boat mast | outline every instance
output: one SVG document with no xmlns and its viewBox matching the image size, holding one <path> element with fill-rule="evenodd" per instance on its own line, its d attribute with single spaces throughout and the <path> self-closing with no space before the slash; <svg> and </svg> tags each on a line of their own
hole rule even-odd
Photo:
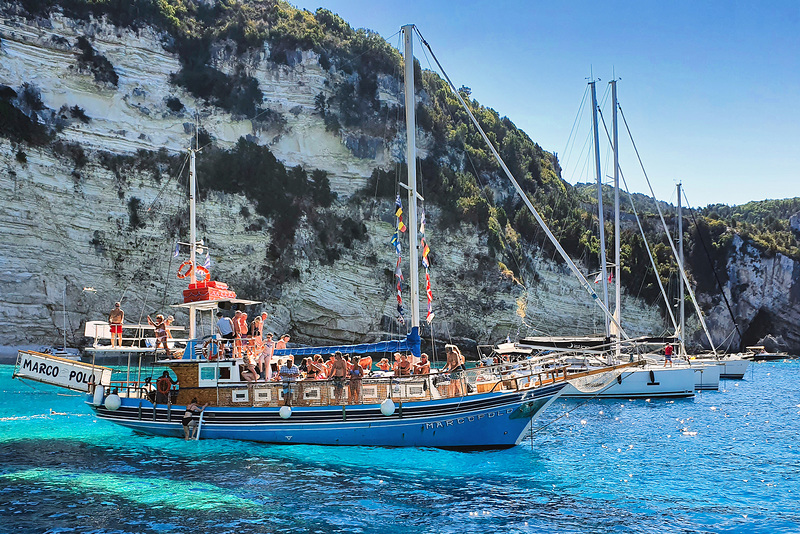
<svg viewBox="0 0 800 534">
<path fill-rule="evenodd" d="M 63 320 L 64 324 L 63 335 L 63 349 L 66 354 L 67 342 L 67 325 L 66 302 L 66 281 L 65 286 L 63 294 L 63 302 L 62 300 L 63 308 Z"/>
<path fill-rule="evenodd" d="M 614 316 L 618 324 L 621 324 L 621 285 L 620 281 L 621 267 L 620 234 L 619 178 L 618 145 L 617 105 L 616 80 L 611 80 L 612 92 L 612 104 L 613 108 L 612 121 L 613 138 L 614 180 L 614 200 L 615 222 L 615 236 L 614 240 L 615 256 L 615 309 Z M 619 357 L 621 353 L 621 347 L 619 334 L 616 335 L 616 356 Z"/>
<path fill-rule="evenodd" d="M 592 119 L 594 142 L 595 162 L 595 166 L 597 185 L 598 207 L 599 234 L 600 244 L 600 276 L 602 277 L 603 291 L 603 301 L 608 307 L 608 290 L 607 269 L 605 245 L 604 212 L 603 204 L 602 179 L 600 164 L 600 159 L 598 129 L 597 106 L 595 81 L 593 80 L 588 83 L 591 87 L 592 103 Z M 604 316 L 605 336 L 609 336 L 609 318 Z"/>
<path fill-rule="evenodd" d="M 428 43 L 422 38 L 422 43 L 426 46 L 449 86 L 472 123 L 480 134 L 493 156 L 534 218 L 543 230 L 552 244 L 579 282 L 593 300 L 602 310 L 605 315 L 615 326 L 621 335 L 628 339 L 629 337 L 624 331 L 617 320 L 596 293 L 592 285 L 583 275 L 564 249 L 534 206 L 527 194 L 515 178 L 474 115 L 458 91 L 456 87 L 439 62 Z"/>
<path fill-rule="evenodd" d="M 189 186 L 190 208 L 190 259 L 192 267 L 190 271 L 190 283 L 196 283 L 196 269 L 197 264 L 196 259 L 196 201 L 195 197 L 196 185 L 196 172 L 195 163 L 197 147 L 190 149 Z M 194 306 L 189 306 L 189 339 L 195 339 L 196 310 Z"/>
<path fill-rule="evenodd" d="M 684 283 L 683 277 L 679 277 L 679 291 L 678 296 L 680 321 L 679 332 L 679 351 L 682 356 L 686 354 L 684 337 L 685 328 Z M 679 244 L 678 249 L 679 256 L 678 260 L 682 269 L 684 264 L 683 229 L 682 220 L 681 185 L 680 181 L 677 185 L 677 208 L 678 240 Z"/>
<path fill-rule="evenodd" d="M 404 75 L 405 87 L 405 104 L 407 149 L 406 154 L 408 173 L 408 181 L 407 185 L 408 193 L 409 225 L 408 223 L 409 245 L 410 279 L 411 325 L 412 331 L 419 328 L 419 288 L 417 234 L 417 187 L 416 182 L 415 103 L 414 80 L 413 37 L 414 24 L 403 25 L 405 69 Z"/>
</svg>

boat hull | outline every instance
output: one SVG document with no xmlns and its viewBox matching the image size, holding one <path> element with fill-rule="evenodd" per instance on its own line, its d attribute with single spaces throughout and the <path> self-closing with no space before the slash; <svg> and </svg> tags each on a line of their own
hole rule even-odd
<svg viewBox="0 0 800 534">
<path fill-rule="evenodd" d="M 695 393 L 695 371 L 690 368 L 651 368 L 624 369 L 618 377 L 605 387 L 597 391 L 581 391 L 574 384 L 569 384 L 562 393 L 562 397 L 571 398 L 673 398 L 692 397 Z"/>
<path fill-rule="evenodd" d="M 692 360 L 693 365 L 695 362 L 706 363 L 716 363 L 720 368 L 720 379 L 743 379 L 746 371 L 749 365 L 749 361 L 745 359 L 735 358 L 724 358 L 719 360 L 710 359 L 708 360 L 702 360 L 698 359 Z"/>
<path fill-rule="evenodd" d="M 347 406 L 293 407 L 291 417 L 281 419 L 278 407 L 207 408 L 200 429 L 200 439 L 232 439 L 271 443 L 364 446 L 432 447 L 451 449 L 500 449 L 514 446 L 521 441 L 529 424 L 560 394 L 566 384 L 564 382 L 532 390 L 472 395 L 461 398 L 414 402 L 398 405 L 391 416 L 382 415 L 379 404 Z M 123 398 L 119 409 L 112 411 L 102 405 L 96 406 L 87 401 L 99 418 L 145 433 L 165 436 L 184 437 L 181 421 L 184 406 L 152 405 L 149 401 Z"/>
<path fill-rule="evenodd" d="M 709 361 L 700 363 L 692 362 L 691 367 L 695 374 L 695 390 L 718 390 L 721 373 L 722 368 L 717 361 Z"/>
</svg>

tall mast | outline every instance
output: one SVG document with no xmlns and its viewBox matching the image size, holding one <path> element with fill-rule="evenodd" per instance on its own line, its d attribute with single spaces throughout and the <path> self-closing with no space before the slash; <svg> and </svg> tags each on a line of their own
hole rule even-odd
<svg viewBox="0 0 800 534">
<path fill-rule="evenodd" d="M 66 280 L 65 285 L 63 296 L 63 321 L 64 325 L 63 334 L 63 346 L 64 352 L 66 352 L 67 344 L 67 325 L 66 302 Z"/>
<path fill-rule="evenodd" d="M 408 181 L 407 185 L 408 193 L 409 222 L 408 226 L 409 242 L 410 284 L 410 296 L 412 316 L 411 321 L 412 331 L 419 328 L 419 288 L 417 234 L 417 187 L 416 183 L 415 104 L 414 80 L 413 33 L 414 24 L 403 25 L 405 69 L 404 77 L 405 83 L 405 96 L 407 151 L 406 156 L 408 172 Z"/>
<path fill-rule="evenodd" d="M 615 310 L 614 315 L 618 323 L 621 324 L 621 285 L 620 281 L 621 267 L 620 236 L 619 174 L 618 151 L 617 97 L 616 88 L 616 80 L 611 80 L 612 92 L 612 104 L 613 108 L 612 121 L 613 138 L 614 180 L 614 201 L 615 223 L 615 236 L 614 240 L 615 256 Z M 616 346 L 616 354 L 619 358 L 621 352 L 621 348 L 619 335 L 617 335 Z"/>
<path fill-rule="evenodd" d="M 196 186 L 196 170 L 195 166 L 196 152 L 196 147 L 190 149 L 189 186 L 190 208 L 190 259 L 192 266 L 190 273 L 190 283 L 196 283 L 196 272 L 195 267 L 197 266 L 196 257 L 196 202 L 195 196 Z M 190 305 L 189 310 L 189 339 L 195 339 L 195 331 L 196 311 L 194 307 Z"/>
<path fill-rule="evenodd" d="M 607 269 L 605 245 L 604 213 L 602 187 L 602 178 L 600 164 L 600 159 L 598 129 L 597 106 L 595 80 L 588 82 L 591 87 L 592 103 L 592 119 L 594 142 L 595 162 L 595 166 L 597 185 L 600 252 L 600 276 L 602 277 L 603 291 L 603 301 L 608 307 L 608 290 Z M 604 316 L 605 334 L 609 336 L 609 318 Z"/>
<path fill-rule="evenodd" d="M 683 277 L 679 276 L 679 292 L 678 297 L 680 321 L 679 336 L 679 349 L 681 355 L 685 354 L 685 317 L 684 294 L 684 282 Z M 683 232 L 682 217 L 681 190 L 681 183 L 677 183 L 677 205 L 678 243 L 679 241 L 678 250 L 679 256 L 678 260 L 682 269 L 684 265 Z"/>
</svg>

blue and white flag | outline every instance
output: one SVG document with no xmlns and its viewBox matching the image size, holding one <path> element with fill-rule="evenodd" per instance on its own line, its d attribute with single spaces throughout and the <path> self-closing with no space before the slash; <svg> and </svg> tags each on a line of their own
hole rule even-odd
<svg viewBox="0 0 800 534">
<path fill-rule="evenodd" d="M 391 242 L 395 248 L 396 254 L 399 255 L 401 254 L 401 247 L 399 235 L 398 231 L 396 230 L 392 236 L 391 241 Z"/>
<path fill-rule="evenodd" d="M 205 260 L 203 266 L 204 267 L 208 270 L 212 269 L 211 268 L 211 261 L 209 252 L 208 249 L 206 255 Z"/>
<path fill-rule="evenodd" d="M 173 257 L 178 257 L 180 252 L 180 244 L 178 243 L 176 243 Z"/>
</svg>

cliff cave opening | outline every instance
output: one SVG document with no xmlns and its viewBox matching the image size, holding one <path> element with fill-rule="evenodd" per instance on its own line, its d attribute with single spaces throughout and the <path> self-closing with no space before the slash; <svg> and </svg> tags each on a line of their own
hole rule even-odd
<svg viewBox="0 0 800 534">
<path fill-rule="evenodd" d="M 742 347 L 757 345 L 764 337 L 775 332 L 774 326 L 775 318 L 771 312 L 762 308 L 758 312 L 751 322 L 749 326 L 743 333 Z"/>
</svg>

